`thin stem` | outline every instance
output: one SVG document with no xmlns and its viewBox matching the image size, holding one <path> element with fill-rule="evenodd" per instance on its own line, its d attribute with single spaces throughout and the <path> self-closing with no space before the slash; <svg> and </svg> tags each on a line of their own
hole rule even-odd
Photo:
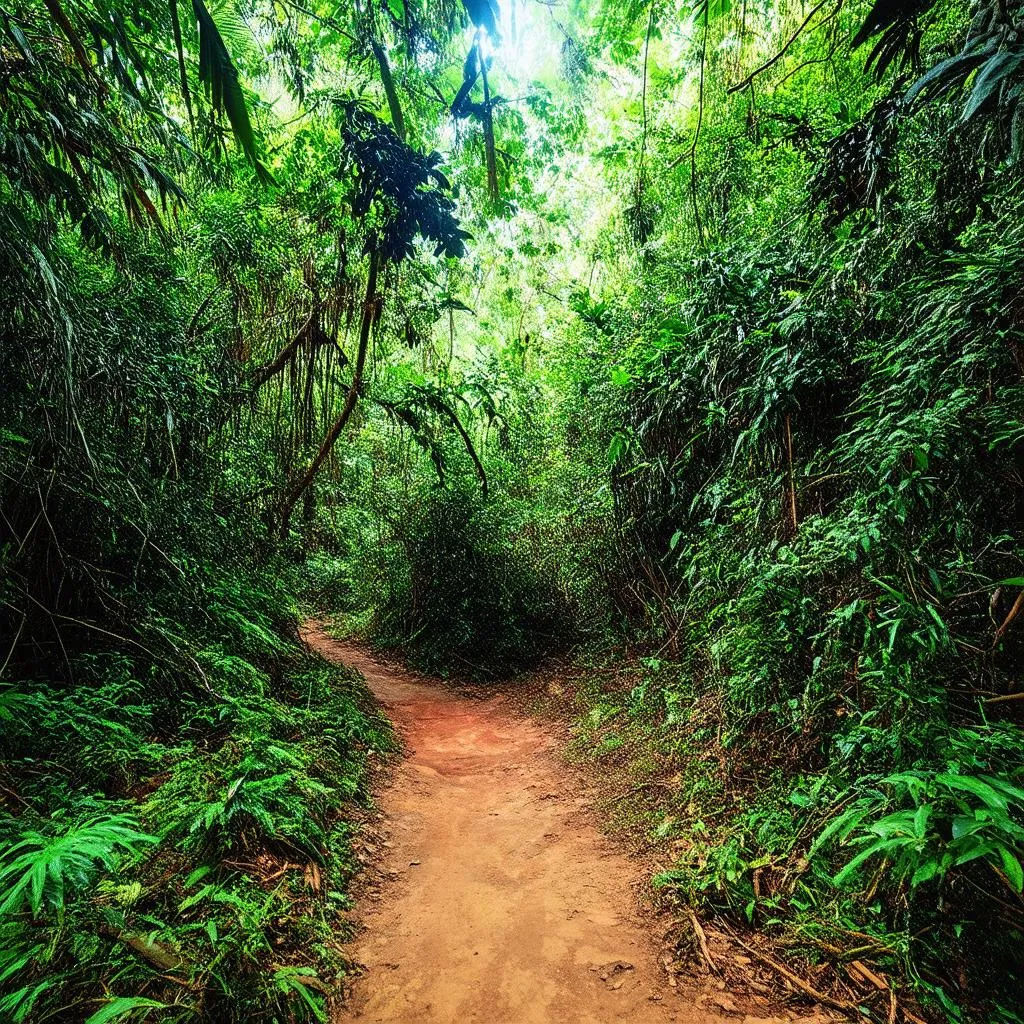
<svg viewBox="0 0 1024 1024">
<path fill-rule="evenodd" d="M 690 192 L 698 238 L 701 245 L 705 245 L 705 238 L 702 220 L 700 213 L 697 190 L 697 172 L 696 155 L 703 122 L 705 91 L 705 77 L 709 24 L 709 15 L 707 5 L 704 7 L 704 26 L 701 55 L 698 104 L 698 119 L 690 151 Z"/>
<path fill-rule="evenodd" d="M 804 31 L 815 16 L 830 0 L 821 0 L 810 12 L 797 30 L 789 39 L 780 51 L 753 71 L 741 81 L 728 88 L 727 93 L 731 95 L 744 89 L 757 77 L 775 65 L 786 53 Z"/>
<path fill-rule="evenodd" d="M 654 22 L 655 8 L 654 0 L 651 1 L 645 40 L 642 79 L 642 132 L 638 171 L 638 191 L 642 186 L 647 143 L 648 123 L 647 91 L 648 81 L 648 71 L 649 49 Z"/>
</svg>

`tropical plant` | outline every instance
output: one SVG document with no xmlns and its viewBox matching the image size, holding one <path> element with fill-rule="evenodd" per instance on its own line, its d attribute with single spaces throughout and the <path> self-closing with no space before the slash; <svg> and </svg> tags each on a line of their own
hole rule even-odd
<svg viewBox="0 0 1024 1024">
<path fill-rule="evenodd" d="M 899 882 L 909 881 L 911 888 L 943 878 L 952 870 L 982 859 L 989 863 L 1013 894 L 1024 890 L 1024 873 L 1020 861 L 1024 831 L 1018 820 L 1024 807 L 1024 790 L 1006 779 L 994 776 L 939 773 L 902 772 L 883 778 L 878 784 L 881 790 L 877 796 L 860 799 L 832 822 L 814 842 L 815 852 L 832 841 L 863 847 L 836 875 L 836 884 L 845 884 L 882 856 L 891 864 L 892 876 Z M 914 806 L 875 817 L 881 808 L 909 801 Z"/>
<path fill-rule="evenodd" d="M 43 909 L 63 913 L 67 896 L 83 889 L 93 881 L 99 870 L 114 871 L 124 855 L 135 856 L 142 845 L 156 843 L 156 838 L 139 830 L 137 819 L 127 814 L 93 816 L 80 821 L 62 821 L 63 815 L 55 816 L 53 833 L 47 834 L 34 830 L 22 832 L 18 841 L 5 851 L 0 869 L 0 914 L 17 913 L 27 906 L 35 918 Z"/>
<path fill-rule="evenodd" d="M 1021 128 L 1022 6 L 1017 0 L 831 0 L 807 5 L 693 0 L 543 4 L 411 0 L 333 4 L 14 0 L 0 10 L 0 842 L 0 1015 L 14 1019 L 311 1020 L 331 1015 L 347 965 L 340 942 L 373 763 L 394 742 L 359 679 L 304 652 L 297 627 L 309 608 L 434 672 L 487 678 L 518 673 L 561 651 L 559 701 L 577 714 L 575 747 L 620 781 L 612 817 L 661 846 L 660 897 L 780 936 L 796 977 L 814 960 L 815 988 L 878 1015 L 1014 1022 L 1021 983 L 1021 679 L 1024 639 Z M 894 998 L 852 971 L 854 961 L 886 980 Z"/>
</svg>

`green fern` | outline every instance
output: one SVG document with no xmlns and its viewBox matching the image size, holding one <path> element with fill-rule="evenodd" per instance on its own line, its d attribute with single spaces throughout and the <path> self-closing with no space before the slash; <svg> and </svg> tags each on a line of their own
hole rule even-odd
<svg viewBox="0 0 1024 1024">
<path fill-rule="evenodd" d="M 33 707 L 33 701 L 29 696 L 10 685 L 6 685 L 0 691 L 0 722 L 9 722 L 27 718 Z"/>
<path fill-rule="evenodd" d="M 64 910 L 66 890 L 85 888 L 100 868 L 110 871 L 115 869 L 122 855 L 133 855 L 141 844 L 157 842 L 157 838 L 139 831 L 137 820 L 128 814 L 94 816 L 77 823 L 69 823 L 55 836 L 32 830 L 21 833 L 21 841 L 10 847 L 2 857 L 3 866 L 0 870 L 0 915 L 19 912 L 28 904 L 34 917 L 38 916 L 44 904 L 58 911 Z"/>
</svg>

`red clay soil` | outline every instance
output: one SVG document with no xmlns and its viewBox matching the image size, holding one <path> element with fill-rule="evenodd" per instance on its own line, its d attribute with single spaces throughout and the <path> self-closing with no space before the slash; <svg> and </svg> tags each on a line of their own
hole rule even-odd
<svg viewBox="0 0 1024 1024">
<path fill-rule="evenodd" d="M 390 832 L 382 869 L 393 878 L 382 901 L 360 909 L 365 927 L 353 945 L 352 957 L 366 968 L 337 1019 L 397 1024 L 601 1024 L 605 1022 L 715 1024 L 727 1019 L 703 992 L 667 974 L 634 892 L 645 879 L 644 865 L 617 850 L 589 821 L 582 787 L 554 755 L 555 740 L 538 723 L 515 712 L 501 695 L 479 699 L 383 665 L 355 647 L 332 639 L 314 623 L 305 629 L 305 642 L 326 658 L 359 669 L 405 741 L 406 757 L 379 798 Z"/>
</svg>

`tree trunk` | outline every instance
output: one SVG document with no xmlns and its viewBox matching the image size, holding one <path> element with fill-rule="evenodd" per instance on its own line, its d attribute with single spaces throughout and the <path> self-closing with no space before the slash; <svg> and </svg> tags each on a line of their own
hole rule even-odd
<svg viewBox="0 0 1024 1024">
<path fill-rule="evenodd" d="M 793 448 L 791 422 L 791 414 L 786 412 L 785 423 L 787 450 L 790 515 L 793 533 L 796 534 L 798 527 L 798 518 L 793 461 Z"/>
<path fill-rule="evenodd" d="M 489 195 L 492 202 L 496 202 L 499 198 L 499 189 L 496 162 L 496 153 L 491 100 L 486 65 L 481 53 L 480 65 L 482 74 L 484 98 L 482 119 L 485 143 L 486 163 Z"/>
<path fill-rule="evenodd" d="M 309 467 L 287 495 L 282 509 L 280 529 L 281 536 L 286 536 L 293 510 L 298 500 L 311 484 L 329 455 L 345 427 L 357 403 L 365 365 L 370 333 L 374 317 L 375 303 L 380 257 L 378 251 L 372 251 L 371 256 L 360 327 L 358 352 L 352 381 L 341 412 L 332 425 L 319 451 Z"/>
<path fill-rule="evenodd" d="M 382 83 L 386 96 L 394 128 L 396 133 L 403 142 L 406 138 L 406 131 L 403 112 L 399 100 L 387 55 L 382 46 L 376 40 L 371 39 L 370 44 L 380 69 Z"/>
</svg>

